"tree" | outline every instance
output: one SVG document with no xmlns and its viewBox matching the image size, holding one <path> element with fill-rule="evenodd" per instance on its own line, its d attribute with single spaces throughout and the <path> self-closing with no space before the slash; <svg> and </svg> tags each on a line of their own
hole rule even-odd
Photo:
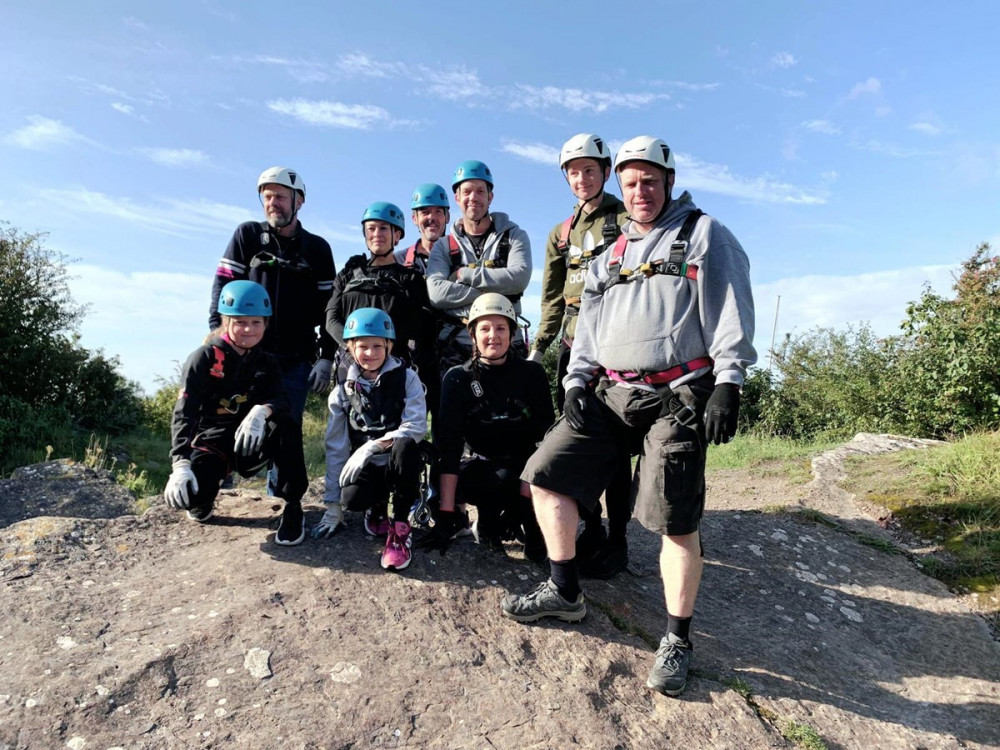
<svg viewBox="0 0 1000 750">
<path fill-rule="evenodd" d="M 48 443 L 63 451 L 70 451 L 75 433 L 95 431 L 116 435 L 137 425 L 141 416 L 141 405 L 136 384 L 128 382 L 117 372 L 118 359 L 92 353 L 79 345 L 77 327 L 85 311 L 71 299 L 65 257 L 43 245 L 43 235 L 23 233 L 0 221 L 0 363 L 0 466 L 5 470 Z"/>
<path fill-rule="evenodd" d="M 997 429 L 1000 425 L 1000 257 L 991 254 L 990 244 L 982 243 L 963 265 L 953 287 L 955 298 L 947 299 L 925 287 L 919 301 L 910 304 L 902 327 L 906 338 L 906 350 L 901 362 L 904 387 L 900 392 L 906 405 L 908 427 L 914 432 L 933 435 L 957 434 L 977 429 Z"/>
</svg>

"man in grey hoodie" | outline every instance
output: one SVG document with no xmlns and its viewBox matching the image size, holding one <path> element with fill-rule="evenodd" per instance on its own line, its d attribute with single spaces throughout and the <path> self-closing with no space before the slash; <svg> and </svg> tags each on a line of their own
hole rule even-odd
<svg viewBox="0 0 1000 750">
<path fill-rule="evenodd" d="M 532 267 L 530 243 L 527 233 L 516 225 L 505 213 L 489 211 L 493 196 L 493 178 L 489 167 L 481 161 L 469 160 L 461 163 L 455 170 L 452 187 L 461 217 L 454 223 L 451 233 L 440 238 L 434 245 L 427 263 L 427 284 L 431 304 L 441 312 L 436 349 L 442 378 L 450 367 L 465 362 L 472 355 L 471 342 L 465 322 L 472 304 L 482 294 L 489 292 L 501 293 L 511 301 L 517 314 L 521 313 L 520 299 L 530 280 Z M 519 330 L 511 336 L 511 349 L 526 355 L 523 333 Z"/>
<path fill-rule="evenodd" d="M 702 570 L 702 551 L 699 530 L 705 495 L 704 469 L 707 444 L 728 442 L 736 432 L 741 387 L 747 370 L 757 359 L 753 346 L 754 314 L 747 255 L 727 227 L 698 210 L 687 192 L 672 199 L 675 174 L 673 154 L 663 140 L 642 135 L 623 144 L 616 157 L 615 169 L 630 218 L 614 248 L 588 267 L 572 353 L 564 383 L 566 394 L 564 413 L 527 464 L 521 478 L 528 483 L 550 557 L 550 579 L 528 594 L 504 597 L 502 614 L 519 622 L 533 622 L 548 616 L 575 623 L 587 614 L 575 561 L 575 537 L 580 511 L 594 507 L 614 469 L 620 444 L 641 457 L 636 515 L 642 525 L 662 537 L 660 560 L 668 620 L 646 687 L 673 696 L 684 690 L 691 657 L 690 625 Z"/>
</svg>

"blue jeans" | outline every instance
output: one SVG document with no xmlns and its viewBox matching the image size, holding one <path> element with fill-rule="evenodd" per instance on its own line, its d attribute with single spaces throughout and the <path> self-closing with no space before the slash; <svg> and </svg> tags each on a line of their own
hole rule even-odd
<svg viewBox="0 0 1000 750">
<path fill-rule="evenodd" d="M 282 379 L 289 402 L 292 425 L 292 429 L 298 431 L 298 441 L 302 442 L 302 421 L 308 390 L 308 378 L 311 371 L 311 366 L 309 362 L 295 357 L 279 357 L 278 357 L 282 370 Z M 267 496 L 275 496 L 279 484 L 277 467 L 272 463 L 268 469 L 267 478 Z"/>
</svg>

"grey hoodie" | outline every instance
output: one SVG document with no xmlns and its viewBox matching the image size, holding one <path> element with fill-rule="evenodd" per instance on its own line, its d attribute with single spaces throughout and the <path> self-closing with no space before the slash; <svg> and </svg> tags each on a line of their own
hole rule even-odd
<svg viewBox="0 0 1000 750">
<path fill-rule="evenodd" d="M 754 332 L 754 308 L 750 284 L 748 258 L 734 235 L 718 221 L 706 215 L 699 220 L 690 238 L 684 262 L 698 267 L 697 279 L 656 274 L 608 287 L 611 252 L 604 252 L 588 270 L 571 358 L 563 385 L 566 390 L 576 386 L 585 387 L 604 369 L 631 372 L 654 373 L 709 355 L 714 361 L 713 373 L 717 383 L 743 384 L 747 368 L 758 359 L 752 343 Z M 688 213 L 697 209 L 687 191 L 671 203 L 655 227 L 646 235 L 637 234 L 629 221 L 622 232 L 628 240 L 620 268 L 634 270 L 647 261 L 669 258 L 670 247 Z M 705 367 L 673 382 L 675 386 L 708 371 Z"/>
<path fill-rule="evenodd" d="M 510 296 L 523 294 L 530 280 L 532 268 L 530 241 L 527 234 L 501 212 L 495 212 L 491 214 L 494 230 L 487 240 L 481 258 L 477 258 L 471 242 L 465 232 L 461 219 L 455 222 L 451 231 L 458 242 L 463 265 L 458 271 L 456 280 L 449 279 L 452 273 L 448 235 L 443 236 L 433 246 L 427 265 L 427 278 L 429 297 L 433 306 L 460 318 L 467 317 L 471 304 L 483 293 L 494 292 Z M 509 230 L 510 249 L 506 268 L 468 268 L 469 263 L 479 263 L 484 260 L 496 259 L 501 235 Z M 516 302 L 515 309 L 520 314 L 520 302 Z"/>
</svg>

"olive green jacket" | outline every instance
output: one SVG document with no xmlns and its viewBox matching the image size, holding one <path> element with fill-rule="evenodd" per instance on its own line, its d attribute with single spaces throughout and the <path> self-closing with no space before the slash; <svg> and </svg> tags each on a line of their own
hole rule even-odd
<svg viewBox="0 0 1000 750">
<path fill-rule="evenodd" d="M 544 352 L 562 331 L 562 337 L 571 341 L 575 334 L 576 320 L 587 271 L 591 261 L 606 249 L 603 231 L 606 216 L 610 213 L 616 214 L 616 224 L 620 228 L 628 218 L 623 203 L 616 196 L 605 192 L 601 205 L 589 215 L 583 215 L 579 203 L 574 207 L 567 248 L 559 250 L 564 222 L 558 223 L 549 234 L 546 244 L 542 288 L 541 319 L 531 348 Z"/>
</svg>

